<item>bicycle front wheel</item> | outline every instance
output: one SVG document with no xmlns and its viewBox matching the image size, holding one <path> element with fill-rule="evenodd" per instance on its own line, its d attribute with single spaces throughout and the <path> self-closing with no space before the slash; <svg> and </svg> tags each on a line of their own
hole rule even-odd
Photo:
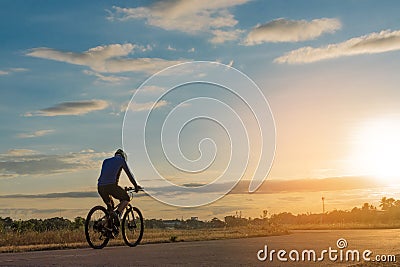
<svg viewBox="0 0 400 267">
<path fill-rule="evenodd" d="M 124 240 L 127 245 L 133 247 L 139 244 L 143 236 L 144 228 L 143 217 L 139 209 L 135 207 L 132 207 L 128 208 L 124 215 L 122 222 L 122 235 Z"/>
<path fill-rule="evenodd" d="M 109 240 L 109 237 L 107 237 L 106 222 L 107 224 L 107 211 L 105 207 L 99 206 L 94 206 L 89 212 L 86 219 L 85 224 L 85 233 L 86 239 L 88 243 L 92 248 L 97 249 L 101 249 L 106 246 Z"/>
</svg>

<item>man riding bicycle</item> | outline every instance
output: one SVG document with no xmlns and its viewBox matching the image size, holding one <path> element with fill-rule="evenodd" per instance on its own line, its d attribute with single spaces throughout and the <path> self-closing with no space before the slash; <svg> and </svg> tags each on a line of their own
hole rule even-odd
<svg viewBox="0 0 400 267">
<path fill-rule="evenodd" d="M 132 184 L 133 184 L 137 193 L 141 188 L 136 182 L 133 175 L 129 169 L 127 163 L 127 155 L 122 149 L 118 149 L 115 153 L 114 157 L 109 158 L 104 160 L 103 162 L 100 176 L 98 180 L 98 192 L 101 197 L 107 206 L 108 210 L 112 212 L 114 207 L 114 203 L 112 197 L 117 198 L 120 202 L 116 211 L 115 212 L 119 219 L 121 219 L 122 213 L 129 203 L 130 199 L 126 191 L 118 185 L 119 179 L 122 169 L 124 170 Z"/>
</svg>

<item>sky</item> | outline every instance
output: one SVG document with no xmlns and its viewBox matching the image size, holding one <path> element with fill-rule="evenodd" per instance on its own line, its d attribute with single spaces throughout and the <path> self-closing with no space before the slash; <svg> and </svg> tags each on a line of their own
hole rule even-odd
<svg viewBox="0 0 400 267">
<path fill-rule="evenodd" d="M 89 194 L 95 191 L 102 160 L 124 145 L 122 136 L 125 111 L 131 112 L 134 126 L 136 116 L 141 116 L 152 109 L 156 126 L 160 126 L 165 116 L 183 101 L 195 97 L 212 96 L 230 104 L 248 126 L 247 133 L 252 135 L 257 129 L 244 108 L 225 91 L 211 85 L 195 85 L 167 94 L 154 105 L 151 99 L 164 93 L 163 89 L 156 86 L 140 87 L 149 77 L 168 67 L 187 62 L 205 61 L 218 62 L 234 68 L 248 76 L 261 89 L 274 120 L 276 150 L 267 180 L 254 195 L 244 187 L 210 205 L 195 209 L 177 208 L 160 203 L 146 196 L 138 198 L 150 217 L 176 217 L 198 214 L 206 218 L 226 215 L 241 209 L 248 211 L 248 216 L 257 216 L 265 207 L 274 212 L 320 212 L 320 196 L 331 194 L 331 203 L 326 196 L 327 207 L 347 209 L 366 201 L 377 203 L 382 195 L 400 197 L 396 190 L 400 171 L 396 160 L 400 158 L 400 93 L 398 89 L 400 60 L 400 4 L 396 1 L 260 1 L 253 0 L 209 1 L 21 1 L 4 0 L 0 12 L 0 91 L 0 199 L 4 208 L 0 209 L 0 216 L 20 217 L 29 211 L 29 216 L 81 215 L 101 199 Z M 190 124 L 185 129 L 179 142 L 186 157 L 193 161 L 215 147 L 206 142 L 203 152 L 198 146 L 202 138 L 211 138 L 219 148 L 208 172 L 190 175 L 178 171 L 165 163 L 158 142 L 148 142 L 148 147 L 159 172 L 173 183 L 190 186 L 208 183 L 224 171 L 230 155 L 229 133 L 212 121 L 205 120 Z M 318 180 L 333 178 L 347 179 L 354 182 L 352 187 L 320 187 L 301 190 L 291 187 L 287 190 L 268 191 L 268 181 L 290 181 L 311 184 Z M 144 162 L 148 158 L 140 150 L 130 153 L 129 165 L 140 183 L 150 186 Z M 357 177 L 372 177 L 379 185 L 372 183 L 361 184 Z M 246 87 L 241 97 L 255 97 L 253 89 Z M 78 192 L 91 196 L 73 195 L 55 196 L 48 194 Z M 252 180 L 253 172 L 247 170 L 242 180 Z M 217 113 L 218 109 L 206 104 L 206 111 Z M 263 159 L 260 165 L 266 168 L 270 162 Z M 257 148 L 259 140 L 252 140 L 250 145 Z M 180 105 L 184 113 L 188 107 L 195 104 Z M 249 169 L 257 168 L 255 161 L 251 161 Z M 167 189 L 164 194 L 176 197 Z M 128 185 L 125 175 L 120 181 Z M 156 130 L 149 134 L 157 139 Z M 144 125 L 137 125 L 138 134 Z M 240 169 L 234 176 L 240 178 Z M 247 155 L 258 155 L 253 151 Z"/>
</svg>

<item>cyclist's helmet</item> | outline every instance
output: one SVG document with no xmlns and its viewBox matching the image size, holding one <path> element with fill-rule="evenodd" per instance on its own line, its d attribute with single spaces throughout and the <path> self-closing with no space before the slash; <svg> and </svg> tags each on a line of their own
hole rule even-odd
<svg viewBox="0 0 400 267">
<path fill-rule="evenodd" d="M 119 149 L 115 152 L 115 156 L 119 155 L 125 159 L 126 162 L 127 160 L 127 156 L 125 152 L 121 149 Z"/>
</svg>

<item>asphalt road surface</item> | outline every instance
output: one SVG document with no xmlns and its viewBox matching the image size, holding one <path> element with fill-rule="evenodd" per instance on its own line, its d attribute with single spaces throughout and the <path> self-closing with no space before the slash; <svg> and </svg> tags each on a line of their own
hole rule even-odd
<svg viewBox="0 0 400 267">
<path fill-rule="evenodd" d="M 349 250 L 358 250 L 360 257 L 360 261 L 365 250 L 371 250 L 370 254 L 365 256 L 373 262 L 378 254 L 383 258 L 389 255 L 400 254 L 400 230 L 322 230 L 318 231 L 296 231 L 289 235 L 279 236 L 194 242 L 184 242 L 140 245 L 134 248 L 126 247 L 107 247 L 101 250 L 88 249 L 77 249 L 44 251 L 20 253 L 6 253 L 0 254 L 0 266 L 189 266 L 318 266 L 347 266 L 359 263 L 351 260 L 352 256 L 348 253 L 350 261 L 346 261 L 346 255 Z M 261 262 L 258 258 L 258 251 L 261 259 L 265 256 L 265 246 L 268 246 L 268 257 L 273 249 L 274 250 L 272 262 L 270 257 Z M 302 254 L 304 250 L 314 250 L 316 254 L 316 261 L 308 261 L 308 254 L 313 260 L 313 254 L 308 252 L 304 253 L 305 261 L 302 260 Z M 287 253 L 281 252 L 281 259 L 288 259 L 285 263 L 277 258 L 277 253 L 281 249 Z M 400 257 L 398 257 L 395 264 L 382 266 L 400 266 Z M 341 238 L 346 239 L 339 244 L 336 243 Z M 296 250 L 299 254 L 299 261 L 296 260 Z M 321 252 L 326 249 L 327 252 L 321 257 Z M 342 253 L 343 261 L 340 260 L 340 253 Z M 323 257 L 324 261 L 317 261 Z M 336 254 L 337 260 L 334 260 Z"/>
</svg>

